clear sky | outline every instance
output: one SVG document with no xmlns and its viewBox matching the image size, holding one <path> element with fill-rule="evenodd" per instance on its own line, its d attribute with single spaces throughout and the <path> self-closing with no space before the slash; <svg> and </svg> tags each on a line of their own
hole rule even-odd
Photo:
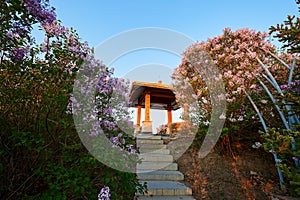
<svg viewBox="0 0 300 200">
<path fill-rule="evenodd" d="M 229 27 L 234 30 L 246 27 L 260 31 L 267 31 L 271 25 L 275 25 L 284 21 L 288 14 L 298 15 L 297 6 L 294 0 L 203 0 L 119 0 L 89 0 L 85 1 L 75 0 L 50 0 L 51 4 L 55 7 L 58 17 L 66 27 L 74 27 L 78 32 L 83 41 L 88 41 L 89 45 L 95 47 L 116 34 L 133 29 L 147 27 L 159 27 L 174 30 L 182 33 L 190 37 L 196 41 L 202 41 L 220 35 L 225 27 Z M 116 73 L 120 76 L 124 75 L 127 71 L 143 64 L 156 63 L 162 64 L 173 68 L 180 63 L 180 58 L 161 52 L 156 52 L 149 50 L 143 53 L 135 52 L 139 55 L 128 55 L 112 65 L 116 69 Z"/>
<path fill-rule="evenodd" d="M 116 34 L 133 29 L 147 27 L 157 27 L 171 29 L 182 33 L 196 41 L 202 41 L 220 35 L 225 27 L 229 27 L 234 30 L 246 27 L 260 31 L 267 31 L 271 25 L 275 25 L 284 21 L 288 14 L 298 15 L 297 6 L 294 0 L 191 0 L 96 0 L 93 1 L 89 0 L 83 1 L 77 0 L 50 0 L 50 2 L 56 9 L 57 17 L 61 20 L 63 25 L 69 27 L 74 27 L 78 32 L 83 41 L 87 41 L 91 47 L 95 47 Z M 141 81 L 156 81 L 162 78 L 165 83 L 170 81 L 162 77 L 166 75 L 166 72 L 150 74 L 160 68 L 165 70 L 164 66 L 170 69 L 169 72 L 180 63 L 181 57 L 166 52 L 153 50 L 149 49 L 128 54 L 113 62 L 110 67 L 114 67 L 116 76 L 127 77 L 128 73 L 135 74 L 129 78 Z M 149 70 L 146 76 L 135 75 L 140 73 L 134 73 L 135 69 Z"/>
<path fill-rule="evenodd" d="M 82 1 L 78 0 L 51 0 L 51 4 L 55 6 L 58 18 L 62 20 L 64 25 L 74 27 L 79 33 L 81 37 L 89 42 L 91 46 L 95 46 L 104 40 L 111 36 L 130 29 L 145 27 L 161 27 L 176 30 L 185 34 L 199 41 L 205 40 L 209 37 L 219 36 L 225 27 L 230 27 L 234 30 L 240 28 L 247 27 L 261 31 L 267 31 L 270 26 L 282 22 L 288 14 L 297 14 L 297 7 L 294 0 L 250 0 L 246 1 L 242 0 L 147 0 L 93 0 Z"/>
</svg>

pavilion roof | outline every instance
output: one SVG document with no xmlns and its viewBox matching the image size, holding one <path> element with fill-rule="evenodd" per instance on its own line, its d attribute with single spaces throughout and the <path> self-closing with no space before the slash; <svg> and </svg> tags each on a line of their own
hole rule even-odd
<svg viewBox="0 0 300 200">
<path fill-rule="evenodd" d="M 145 97 L 145 93 L 149 92 L 151 96 L 150 99 L 150 105 L 151 109 L 154 109 L 167 110 L 169 103 L 171 106 L 172 110 L 176 110 L 180 108 L 176 101 L 176 98 L 171 85 L 164 84 L 160 82 L 156 83 L 148 82 L 140 82 L 136 81 L 132 83 L 130 92 L 130 96 L 129 98 L 132 103 L 131 105 L 132 107 L 136 107 L 140 104 L 144 109 L 145 105 L 144 98 Z"/>
</svg>

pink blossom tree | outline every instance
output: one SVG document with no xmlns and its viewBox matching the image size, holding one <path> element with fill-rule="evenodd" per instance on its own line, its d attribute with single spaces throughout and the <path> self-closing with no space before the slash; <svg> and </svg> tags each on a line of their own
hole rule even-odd
<svg viewBox="0 0 300 200">
<path fill-rule="evenodd" d="M 281 77 L 288 77 L 289 70 L 283 67 L 281 61 L 287 61 L 289 66 L 294 58 L 292 54 L 284 54 L 275 56 L 276 52 L 276 47 L 266 40 L 267 34 L 250 30 L 246 28 L 235 31 L 231 31 L 231 29 L 226 28 L 221 36 L 209 39 L 205 42 L 200 42 L 193 45 L 184 52 L 182 62 L 178 68 L 176 68 L 173 74 L 173 78 L 177 81 L 177 85 L 179 85 L 179 80 L 184 80 L 185 84 L 189 84 L 193 89 L 195 98 L 201 106 L 203 114 L 208 118 L 211 109 L 211 105 L 208 88 L 204 77 L 194 69 L 193 63 L 197 63 L 198 55 L 200 51 L 204 51 L 208 52 L 212 60 L 222 74 L 222 78 L 225 84 L 225 88 L 226 92 L 225 97 L 228 104 L 226 116 L 230 121 L 242 121 L 246 113 L 243 107 L 247 98 L 246 93 L 253 94 L 257 94 L 262 92 L 262 88 L 259 86 L 258 79 L 262 79 L 265 84 L 269 74 L 275 79 L 279 79 L 279 83 L 274 84 L 282 84 Z M 183 104 L 187 101 L 185 95 L 180 93 L 182 90 L 177 90 L 177 100 Z M 262 99 L 264 103 L 267 100 Z"/>
<path fill-rule="evenodd" d="M 226 113 L 219 116 L 226 119 L 225 127 L 223 129 L 223 138 L 222 142 L 226 142 L 230 147 L 230 142 L 234 132 L 233 125 L 246 119 L 253 121 L 256 117 L 253 112 L 248 112 L 254 108 L 259 117 L 265 131 L 267 132 L 267 126 L 273 127 L 272 121 L 268 114 L 271 114 L 275 121 L 280 119 L 287 130 L 291 129 L 290 125 L 287 118 L 279 107 L 273 94 L 278 94 L 283 95 L 280 85 L 285 84 L 291 81 L 296 64 L 295 55 L 286 53 L 278 54 L 274 45 L 267 41 L 268 34 L 254 31 L 246 28 L 233 31 L 227 27 L 221 36 L 209 39 L 205 42 L 199 42 L 189 47 L 183 54 L 182 62 L 179 67 L 175 69 L 172 76 L 175 81 L 175 91 L 177 99 L 182 106 L 186 104 L 190 105 L 194 101 L 198 107 L 190 110 L 192 115 L 196 115 L 198 120 L 201 120 L 203 124 L 208 124 L 208 120 L 214 120 L 211 114 L 213 102 L 213 98 L 227 99 L 227 109 Z M 208 66 L 203 63 L 203 52 L 207 52 L 214 65 L 218 68 L 225 85 L 225 94 L 220 96 L 214 97 L 210 89 L 212 85 L 211 80 L 217 80 L 218 78 L 214 76 L 207 76 L 206 71 Z M 184 88 L 190 87 L 194 90 L 192 95 L 186 95 Z M 277 167 L 282 184 L 283 180 L 280 169 Z M 276 152 L 272 152 L 276 162 L 277 158 Z M 260 101 L 255 103 L 253 98 Z M 265 105 L 269 102 L 271 102 L 268 107 Z M 286 104 L 285 109 L 290 110 Z M 263 116 L 261 113 L 268 113 Z"/>
</svg>

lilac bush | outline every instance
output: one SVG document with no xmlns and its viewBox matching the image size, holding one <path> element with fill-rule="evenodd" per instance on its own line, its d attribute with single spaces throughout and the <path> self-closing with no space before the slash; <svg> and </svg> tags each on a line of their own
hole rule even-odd
<svg viewBox="0 0 300 200">
<path fill-rule="evenodd" d="M 2 160 L 0 167 L 1 178 L 0 187 L 0 196 L 5 199 L 39 199 L 52 198 L 58 199 L 95 198 L 98 193 L 96 189 L 98 185 L 108 185 L 111 189 L 111 198 L 118 196 L 122 199 L 132 199 L 139 184 L 135 174 L 119 172 L 110 168 L 99 162 L 87 152 L 76 132 L 73 117 L 74 113 L 72 108 L 79 106 L 80 102 L 72 95 L 73 87 L 78 72 L 83 65 L 99 69 L 98 89 L 94 91 L 94 112 L 97 123 L 87 129 L 87 136 L 96 140 L 99 132 L 98 125 L 106 132 L 105 141 L 118 136 L 120 144 L 116 149 L 135 154 L 134 144 L 131 138 L 124 132 L 118 128 L 115 118 L 128 120 L 122 117 L 127 114 L 121 110 L 126 104 L 121 101 L 112 101 L 113 98 L 121 100 L 126 93 L 126 81 L 113 77 L 113 71 L 94 58 L 93 51 L 86 42 L 82 42 L 75 30 L 63 26 L 56 18 L 55 9 L 51 7 L 48 0 L 8 0 L 0 2 L 0 9 L 2 22 L 0 26 L 0 107 L 1 149 L 0 153 Z M 38 24 L 45 35 L 44 40 L 39 45 L 31 34 L 34 24 Z M 81 87 L 82 95 L 86 95 L 88 84 Z M 111 147 L 114 143 L 108 143 Z"/>
</svg>

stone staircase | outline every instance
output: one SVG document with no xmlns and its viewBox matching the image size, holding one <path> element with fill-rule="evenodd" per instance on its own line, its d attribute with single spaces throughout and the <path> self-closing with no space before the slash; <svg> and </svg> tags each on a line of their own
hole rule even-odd
<svg viewBox="0 0 300 200">
<path fill-rule="evenodd" d="M 138 178 L 141 183 L 147 182 L 148 191 L 145 195 L 137 194 L 137 199 L 140 200 L 195 200 L 192 196 L 192 189 L 188 187 L 183 183 L 184 177 L 182 173 L 178 171 L 177 163 L 174 163 L 173 157 L 170 153 L 169 149 L 165 148 L 167 147 L 163 142 L 161 136 L 156 136 L 152 134 L 139 134 L 136 136 L 137 140 L 137 145 L 140 149 L 140 154 L 139 156 L 142 161 L 143 162 L 137 165 L 137 172 Z"/>
</svg>

